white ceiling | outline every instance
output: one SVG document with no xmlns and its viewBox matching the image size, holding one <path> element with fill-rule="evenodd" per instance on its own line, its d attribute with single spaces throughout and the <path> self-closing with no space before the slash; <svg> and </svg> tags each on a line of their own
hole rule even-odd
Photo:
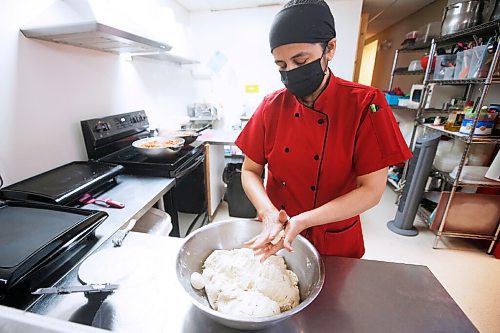
<svg viewBox="0 0 500 333">
<path fill-rule="evenodd" d="M 404 18 L 412 14 L 436 0 L 399 0 L 394 4 L 394 0 L 364 0 L 362 12 L 370 14 L 369 19 L 372 18 L 385 8 L 387 9 L 377 18 L 373 21 L 369 23 L 367 31 L 367 38 L 368 38 L 385 29 Z M 391 6 L 392 2 L 394 5 Z"/>
<path fill-rule="evenodd" d="M 215 11 L 248 8 L 265 7 L 263 6 L 281 5 L 287 2 L 287 0 L 174 0 L 189 11 L 203 11 L 210 10 Z"/>
<path fill-rule="evenodd" d="M 363 0 L 363 13 L 369 13 L 371 19 L 380 12 L 385 9 L 381 15 L 368 25 L 367 38 L 368 38 L 390 26 L 405 17 L 417 11 L 435 0 L 396 0 Z M 287 0 L 174 0 L 189 11 L 205 11 L 209 10 L 216 11 L 249 8 L 253 8 L 266 6 L 281 5 L 287 2 Z"/>
</svg>

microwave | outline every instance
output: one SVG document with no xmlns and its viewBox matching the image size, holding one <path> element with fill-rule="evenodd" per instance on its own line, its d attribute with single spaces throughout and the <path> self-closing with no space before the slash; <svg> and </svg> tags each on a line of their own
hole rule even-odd
<svg viewBox="0 0 500 333">
<path fill-rule="evenodd" d="M 451 101 L 453 99 L 464 98 L 465 92 L 465 86 L 440 85 L 432 82 L 429 86 L 429 90 L 424 108 L 427 109 L 442 109 L 444 104 Z M 410 100 L 412 104 L 419 104 L 423 96 L 425 85 L 421 84 L 413 84 L 410 94 Z"/>
</svg>

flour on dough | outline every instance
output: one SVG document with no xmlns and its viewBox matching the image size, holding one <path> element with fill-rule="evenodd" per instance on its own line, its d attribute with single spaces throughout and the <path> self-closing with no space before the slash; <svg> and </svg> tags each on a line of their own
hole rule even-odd
<svg viewBox="0 0 500 333">
<path fill-rule="evenodd" d="M 298 287 L 298 279 L 295 273 L 287 269 L 283 257 L 274 255 L 268 258 L 264 263 L 260 263 L 260 258 L 255 256 L 251 249 L 244 248 L 231 250 L 215 250 L 206 260 L 204 264 L 203 277 L 206 283 L 205 288 L 211 306 L 218 311 L 237 316 L 254 317 L 259 317 L 275 315 L 299 305 L 300 297 Z"/>
</svg>

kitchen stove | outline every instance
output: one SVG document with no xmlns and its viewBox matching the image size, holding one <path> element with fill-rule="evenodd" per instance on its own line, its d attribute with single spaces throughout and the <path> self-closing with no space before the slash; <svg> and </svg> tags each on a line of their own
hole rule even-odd
<svg viewBox="0 0 500 333">
<path fill-rule="evenodd" d="M 165 211 L 171 216 L 173 228 L 170 236 L 180 237 L 179 227 L 178 212 L 198 214 L 190 226 L 193 226 L 203 213 L 206 221 L 206 207 L 204 169 L 204 145 L 200 142 L 195 141 L 190 145 L 185 146 L 172 158 L 152 159 L 140 154 L 132 145 L 134 141 L 148 137 L 153 136 L 155 131 L 150 130 L 148 118 L 144 110 L 132 112 L 81 121 L 82 131 L 87 153 L 89 159 L 107 163 L 118 164 L 125 168 L 124 173 L 150 176 L 175 178 L 176 186 L 163 197 Z"/>
<path fill-rule="evenodd" d="M 174 178 L 191 165 L 194 160 L 203 155 L 203 148 L 201 143 L 194 141 L 191 145 L 183 147 L 174 158 L 152 159 L 140 154 L 131 146 L 111 154 L 100 159 L 100 161 L 117 164 L 119 164 L 125 167 L 125 172 L 131 174 L 139 174 L 143 175 L 167 177 Z"/>
</svg>

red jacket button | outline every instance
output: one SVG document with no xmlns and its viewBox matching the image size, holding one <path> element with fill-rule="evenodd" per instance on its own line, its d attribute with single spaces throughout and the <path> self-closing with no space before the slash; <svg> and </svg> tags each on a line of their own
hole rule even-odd
<svg viewBox="0 0 500 333">
<path fill-rule="evenodd" d="M 320 125 L 324 123 L 324 119 L 319 119 L 318 121 L 318 125 L 319 123 Z"/>
</svg>

